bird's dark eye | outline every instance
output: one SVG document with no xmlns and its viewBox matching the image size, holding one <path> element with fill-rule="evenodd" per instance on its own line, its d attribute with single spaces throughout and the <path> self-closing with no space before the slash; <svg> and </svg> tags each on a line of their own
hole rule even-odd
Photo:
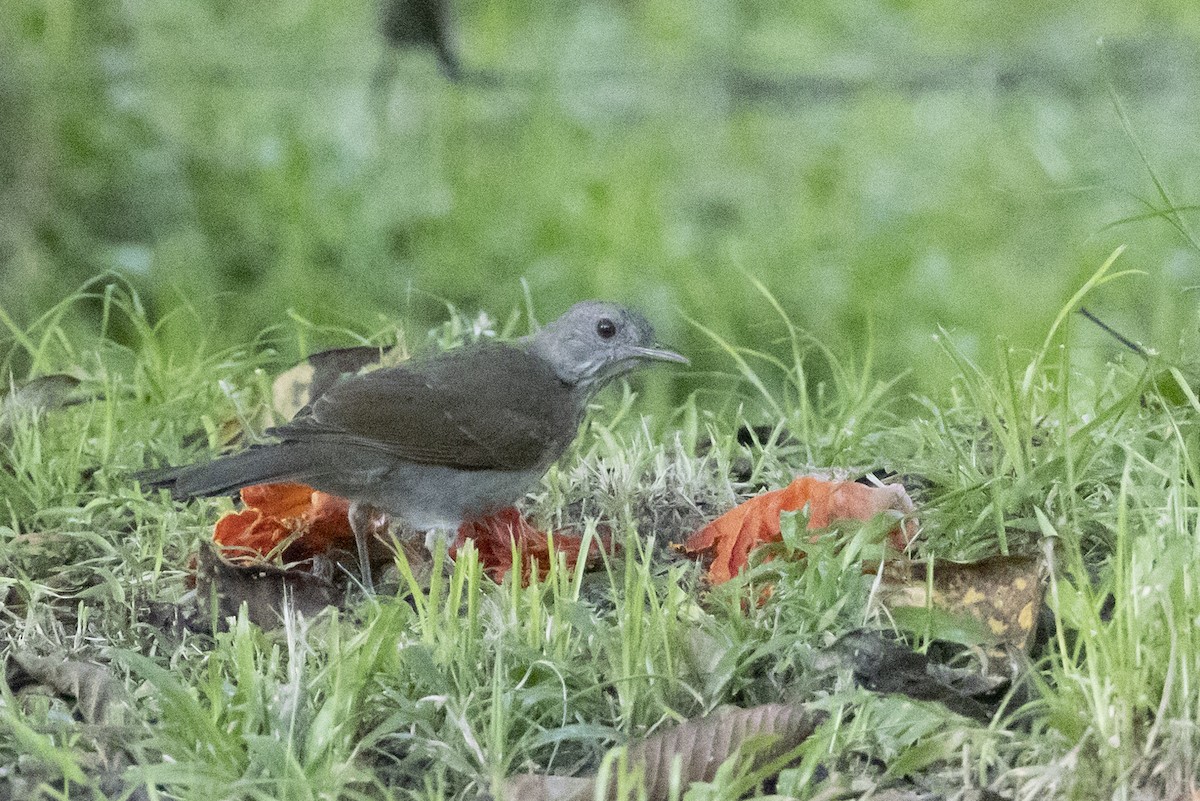
<svg viewBox="0 0 1200 801">
<path fill-rule="evenodd" d="M 596 329 L 598 335 L 603 339 L 609 339 L 616 335 L 617 331 L 617 326 L 615 322 L 607 318 L 603 318 L 598 321 Z"/>
</svg>

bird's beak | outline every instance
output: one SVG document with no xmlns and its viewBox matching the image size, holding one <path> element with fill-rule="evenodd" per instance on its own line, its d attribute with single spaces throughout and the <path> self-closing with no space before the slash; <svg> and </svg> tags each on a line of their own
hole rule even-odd
<svg viewBox="0 0 1200 801">
<path fill-rule="evenodd" d="M 664 349 L 643 347 L 631 347 L 632 355 L 638 358 L 650 360 L 668 361 L 686 364 L 690 363 L 688 359 L 682 355 L 672 351 Z"/>
</svg>

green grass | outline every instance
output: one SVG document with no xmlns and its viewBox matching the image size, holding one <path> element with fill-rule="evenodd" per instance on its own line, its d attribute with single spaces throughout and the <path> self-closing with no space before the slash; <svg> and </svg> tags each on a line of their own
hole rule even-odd
<svg viewBox="0 0 1200 801">
<path fill-rule="evenodd" d="M 151 454 L 179 461 L 209 451 L 227 417 L 256 422 L 270 391 L 259 359 L 233 352 L 168 356 L 135 297 L 98 288 L 105 315 L 140 334 L 137 346 L 69 336 L 51 320 L 11 338 L 42 371 L 72 370 L 96 396 L 90 403 L 16 415 L 4 453 L 0 534 L 0 652 L 69 654 L 108 662 L 133 698 L 120 741 L 129 751 L 124 780 L 150 783 L 163 798 L 472 798 L 499 791 L 504 777 L 526 770 L 572 773 L 598 769 L 607 749 L 723 705 L 805 700 L 831 714 L 777 783 L 778 793 L 801 798 L 903 785 L 944 793 L 983 786 L 1011 797 L 1132 798 L 1182 791 L 1196 775 L 1199 650 L 1192 623 L 1199 617 L 1196 404 L 1170 405 L 1155 394 L 1152 371 L 1135 359 L 1085 373 L 1075 365 L 1080 318 L 1064 314 L 1037 351 L 1020 353 L 998 343 L 1004 366 L 990 370 L 974 365 L 951 336 L 942 342 L 954 381 L 941 393 L 894 405 L 895 390 L 785 318 L 795 351 L 787 363 L 723 342 L 732 370 L 744 370 L 744 416 L 770 415 L 793 438 L 762 449 L 737 446 L 730 417 L 688 399 L 672 418 L 643 418 L 637 397 L 612 389 L 576 446 L 526 505 L 546 525 L 609 523 L 625 550 L 592 573 L 559 565 L 530 587 L 487 580 L 471 550 L 423 583 L 400 563 L 395 591 L 266 632 L 241 617 L 222 630 L 178 628 L 165 622 L 173 608 L 191 608 L 186 565 L 225 500 L 176 505 L 141 493 L 127 476 Z M 944 558 L 975 558 L 999 552 L 1046 554 L 1054 568 L 1047 603 L 1057 628 L 1028 669 L 1028 694 L 986 727 L 935 705 L 853 688 L 844 676 L 813 671 L 813 656 L 837 635 L 861 626 L 884 626 L 859 563 L 879 557 L 866 530 L 849 529 L 808 550 L 807 559 L 766 562 L 729 584 L 705 593 L 696 566 L 664 549 L 748 489 L 729 478 L 736 459 L 749 459 L 752 483 L 778 486 L 809 467 L 885 465 L 918 478 L 922 552 Z M 0 786 L 24 798 L 70 796 L 100 781 L 86 732 L 62 708 L 3 693 L 0 711 Z M 739 785 L 735 770 L 688 798 L 720 798 Z M 473 328 L 457 317 L 430 337 L 451 342 Z M 775 591 L 762 605 L 744 604 L 766 581 Z M 1109 263 L 1094 274 L 1097 284 L 1113 273 Z"/>
</svg>

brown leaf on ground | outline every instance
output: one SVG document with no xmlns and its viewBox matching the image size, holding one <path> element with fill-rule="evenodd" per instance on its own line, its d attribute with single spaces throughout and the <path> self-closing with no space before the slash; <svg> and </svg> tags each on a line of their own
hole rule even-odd
<svg viewBox="0 0 1200 801">
<path fill-rule="evenodd" d="M 824 718 L 824 713 L 809 710 L 804 704 L 768 704 L 747 709 L 725 707 L 706 717 L 688 721 L 628 747 L 625 761 L 616 763 L 626 775 L 641 773 L 648 800 L 655 801 L 669 799 L 673 769 L 678 761 L 681 788 L 685 791 L 692 783 L 712 781 L 721 765 L 755 739 L 762 747 L 752 749 L 753 764 L 759 769 L 784 757 L 807 739 Z M 596 797 L 596 776 L 570 777 L 523 774 L 507 779 L 502 797 L 508 801 L 582 801 Z M 609 787 L 610 791 L 617 783 L 615 776 Z"/>
<path fill-rule="evenodd" d="M 831 481 L 803 475 L 784 488 L 764 493 L 739 505 L 691 535 L 683 547 L 684 552 L 708 563 L 707 577 L 712 584 L 719 584 L 729 580 L 747 565 L 749 552 L 757 545 L 781 541 L 780 513 L 809 507 L 808 530 L 819 530 L 841 520 L 869 520 L 882 513 L 895 513 L 903 517 L 889 533 L 889 542 L 894 549 L 902 550 L 916 537 L 917 525 L 912 516 L 915 509 L 906 491 L 898 484 L 875 487 L 849 481 Z"/>
<path fill-rule="evenodd" d="M 584 536 L 562 529 L 553 533 L 553 549 L 550 536 L 531 525 L 515 507 L 508 507 L 491 515 L 461 525 L 449 553 L 453 558 L 469 539 L 473 542 L 484 570 L 496 582 L 501 582 L 513 566 L 513 552 L 514 546 L 521 566 L 521 582 L 527 585 L 536 567 L 539 580 L 546 576 L 557 553 L 565 554 L 567 568 L 572 568 L 578 563 Z M 586 557 L 589 567 L 598 562 L 602 548 L 609 549 L 612 542 L 602 542 L 600 537 L 594 537 Z"/>
<path fill-rule="evenodd" d="M 978 690 L 980 695 L 987 695 L 1002 682 L 1007 686 L 1007 680 L 988 679 L 970 671 L 950 668 L 932 661 L 927 654 L 916 652 L 902 643 L 892 640 L 882 632 L 868 629 L 857 629 L 843 635 L 813 659 L 813 668 L 822 672 L 838 666 L 850 669 L 856 682 L 874 692 L 901 694 L 917 700 L 938 702 L 957 714 L 987 724 L 996 710 L 975 697 L 971 690 Z"/>
<path fill-rule="evenodd" d="M 1026 652 L 1031 644 L 1041 608 L 1046 578 L 1040 559 L 1032 557 L 1006 556 L 997 555 L 974 563 L 958 563 L 940 560 L 933 564 L 931 587 L 926 562 L 892 563 L 885 567 L 879 595 L 880 601 L 894 614 L 903 609 L 934 610 L 964 617 L 983 625 L 978 627 L 997 645 L 1010 647 L 1018 652 Z"/>
<path fill-rule="evenodd" d="M 75 725 L 86 741 L 91 741 L 95 749 L 95 757 L 76 751 L 75 762 L 107 797 L 124 797 L 139 801 L 148 797 L 144 786 L 125 784 L 124 775 L 131 760 L 124 749 L 129 741 L 128 714 L 133 704 L 123 682 L 107 666 L 61 654 L 46 657 L 14 651 L 6 677 L 9 687 L 20 697 L 38 694 L 59 698 L 71 704 L 74 713 L 86 726 Z M 73 751 L 77 747 L 72 737 L 72 745 L 61 746 Z M 0 796 L 5 787 L 0 783 Z M 26 797 L 15 793 L 12 797 Z"/>
<path fill-rule="evenodd" d="M 344 375 L 354 374 L 373 364 L 380 363 L 383 358 L 383 350 L 374 346 L 358 346 L 323 351 L 313 354 L 279 375 L 272 384 L 273 409 L 280 419 L 289 420 L 331 387 Z"/>
<path fill-rule="evenodd" d="M 201 547 L 196 575 L 198 596 L 203 604 L 205 599 L 213 599 L 219 620 L 238 615 L 241 603 L 246 603 L 249 620 L 265 629 L 277 627 L 282 617 L 285 604 L 308 617 L 335 603 L 336 593 L 331 583 L 305 570 L 283 569 L 261 561 L 238 565 L 223 559 L 215 546 Z"/>
<path fill-rule="evenodd" d="M 594 797 L 595 778 L 536 774 L 531 773 L 514 775 L 505 780 L 499 801 L 591 801 Z"/>
<path fill-rule="evenodd" d="M 83 660 L 69 658 L 64 655 L 45 657 L 14 651 L 12 658 L 22 671 L 38 683 L 49 686 L 58 696 L 73 699 L 80 716 L 84 722 L 101 726 L 124 726 L 126 713 L 130 706 L 124 685 L 106 666 Z"/>
</svg>

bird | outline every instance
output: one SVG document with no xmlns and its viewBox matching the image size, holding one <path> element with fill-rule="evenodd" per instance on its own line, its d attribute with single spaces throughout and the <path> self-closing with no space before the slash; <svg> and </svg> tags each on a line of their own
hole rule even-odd
<svg viewBox="0 0 1200 801">
<path fill-rule="evenodd" d="M 341 379 L 287 422 L 264 432 L 275 440 L 212 461 L 138 473 L 144 487 L 169 489 L 174 499 L 226 495 L 251 485 L 294 481 L 348 499 L 364 587 L 373 586 L 367 552 L 369 532 L 381 513 L 402 519 L 413 529 L 427 531 L 450 530 L 514 503 L 527 493 L 576 438 L 591 399 L 609 382 L 650 361 L 689 363 L 681 354 L 656 346 L 653 328 L 644 315 L 616 303 L 592 300 L 579 302 L 532 335 L 510 342 L 486 340 Z"/>
</svg>

